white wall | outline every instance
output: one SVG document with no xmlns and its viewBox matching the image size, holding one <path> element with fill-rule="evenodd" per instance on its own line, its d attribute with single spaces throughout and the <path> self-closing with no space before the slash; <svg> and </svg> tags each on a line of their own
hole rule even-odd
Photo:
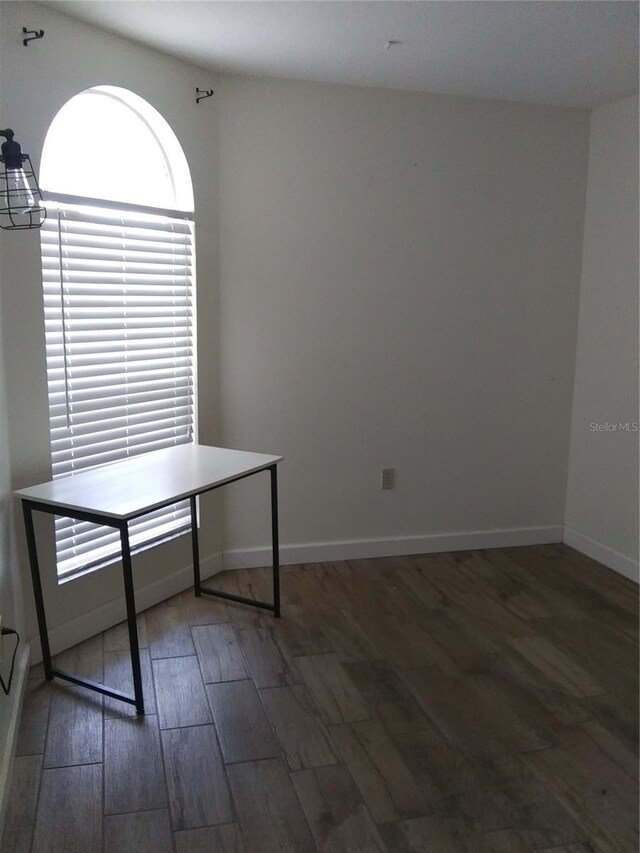
<svg viewBox="0 0 640 853">
<path fill-rule="evenodd" d="M 534 528 L 533 538 L 560 539 L 563 524 L 580 270 L 589 115 L 586 111 L 287 81 L 226 76 L 219 83 L 221 355 L 221 414 L 225 444 L 285 454 L 281 475 L 282 538 L 285 545 L 387 539 L 382 549 L 426 550 L 436 533 Z M 264 484 L 239 484 L 229 506 L 226 547 L 240 550 L 231 564 L 261 560 L 244 550 L 268 544 L 268 520 L 263 513 Z M 320 548 L 285 549 L 285 558 L 317 559 L 349 551 Z M 397 489 L 381 492 L 378 479 L 383 466 L 397 469 Z M 381 552 L 370 542 L 352 549 L 352 555 Z"/>
<path fill-rule="evenodd" d="M 5 361 L 1 321 L 3 310 L 0 286 L 0 616 L 3 627 L 17 630 L 21 638 L 10 692 L 8 696 L 0 691 L 0 840 L 4 823 L 5 793 L 10 775 L 11 761 L 23 684 L 28 663 L 28 645 L 26 641 L 22 592 L 15 545 L 11 490 L 11 466 L 7 422 L 7 399 L 5 377 Z M 10 674 L 10 665 L 14 644 L 14 636 L 0 639 L 4 653 L 0 661 L 3 678 L 6 684 Z M 0 79 L 3 71 L 3 52 L 0 44 Z M 0 259 L 2 254 L 4 232 L 0 232 Z M 0 116 L 3 116 L 3 97 L 0 89 Z"/>
<path fill-rule="evenodd" d="M 210 77 L 199 69 L 78 22 L 44 6 L 28 3 L 0 3 L 0 41 L 3 57 L 2 93 L 4 126 L 11 126 L 37 168 L 47 128 L 59 108 L 76 93 L 96 84 L 111 84 L 131 89 L 155 106 L 172 126 L 183 147 L 192 172 L 196 204 L 196 233 L 198 257 L 199 377 L 200 437 L 205 443 L 217 442 L 218 348 L 215 112 L 210 103 L 195 105 L 195 88 L 209 83 Z M 13 487 L 19 488 L 50 478 L 50 468 L 39 242 L 37 233 L 23 232 L 4 236 L 2 264 L 2 317 L 6 362 L 7 413 Z M 97 631 L 103 627 L 94 614 L 88 620 L 85 614 L 123 596 L 121 575 L 116 565 L 57 588 L 52 567 L 52 547 L 45 550 L 43 570 L 51 628 L 85 615 L 80 630 Z M 177 568 L 190 566 L 189 537 L 183 538 L 135 557 L 135 570 L 137 589 L 174 577 Z M 218 524 L 206 523 L 201 530 L 201 548 L 204 561 L 219 551 Z M 22 25 L 45 29 L 45 38 L 22 47 Z M 203 519 L 215 521 L 218 499 L 204 499 Z M 25 581 L 29 606 L 29 633 L 35 635 L 29 580 Z M 27 569 L 22 528 L 18 527 L 17 536 L 22 566 Z M 114 156 L 122 156 L 122 144 L 114 135 Z M 48 533 L 49 522 L 47 518 L 39 524 L 40 534 Z M 53 631 L 54 648 L 64 636 Z"/>
<path fill-rule="evenodd" d="M 630 576 L 638 576 L 638 433 L 619 430 L 618 423 L 638 424 L 638 97 L 632 97 L 597 108 L 592 114 L 590 140 L 587 197 L 571 443 L 566 512 L 567 541 Z"/>
<path fill-rule="evenodd" d="M 1 323 L 0 326 L 0 614 L 3 627 L 12 628 L 20 634 L 21 640 L 16 659 L 16 666 L 9 696 L 0 691 L 0 840 L 4 822 L 5 792 L 10 772 L 11 755 L 22 685 L 28 660 L 20 580 L 15 545 L 12 507 L 10 458 L 7 431 L 7 398 L 5 386 L 5 367 L 3 355 Z M 6 684 L 9 678 L 11 656 L 13 652 L 14 637 L 0 639 L 4 653 L 0 661 L 3 678 Z M 2 304 L 0 299 L 0 319 L 2 316 Z M 0 253 L 2 249 L 2 241 L 0 237 Z"/>
<path fill-rule="evenodd" d="M 3 356 L 2 333 L 0 324 L 0 614 L 3 628 L 11 628 L 19 632 L 20 638 L 9 696 L 0 691 L 0 840 L 4 822 L 5 794 L 9 777 L 20 703 L 28 661 L 29 650 L 26 636 L 22 592 L 15 542 L 9 446 L 7 435 L 7 398 L 5 386 L 5 360 Z M 0 639 L 3 646 L 3 654 L 0 661 L 4 682 L 8 683 L 15 640 L 12 636 Z M 2 315 L 2 305 L 0 300 L 0 319 Z"/>
</svg>

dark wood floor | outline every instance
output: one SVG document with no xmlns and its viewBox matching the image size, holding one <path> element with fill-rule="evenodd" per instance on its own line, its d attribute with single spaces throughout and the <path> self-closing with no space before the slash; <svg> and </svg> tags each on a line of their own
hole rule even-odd
<svg viewBox="0 0 640 853">
<path fill-rule="evenodd" d="M 22 724 L 3 849 L 7 853 L 216 853 L 358 853 L 433 853 L 637 851 L 638 623 L 637 586 L 561 545 L 287 567 L 283 572 L 284 612 L 281 621 L 261 612 L 183 593 L 139 616 L 148 715 L 138 720 L 126 706 L 64 683 L 43 683 L 38 667 L 32 674 Z M 120 625 L 59 656 L 60 665 L 127 690 L 130 682 L 126 631 Z M 218 575 L 225 589 L 265 598 L 270 576 L 264 569 Z"/>
</svg>

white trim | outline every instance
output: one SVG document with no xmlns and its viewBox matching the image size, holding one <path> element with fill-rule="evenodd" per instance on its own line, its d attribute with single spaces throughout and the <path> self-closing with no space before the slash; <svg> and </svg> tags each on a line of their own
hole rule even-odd
<svg viewBox="0 0 640 853">
<path fill-rule="evenodd" d="M 14 673 L 14 680 L 10 697 L 14 700 L 4 746 L 2 764 L 0 768 L 0 845 L 5 824 L 6 808 L 8 799 L 7 794 L 10 788 L 11 777 L 23 702 L 28 679 L 30 656 L 30 643 L 26 641 L 16 661 L 16 669 Z"/>
<path fill-rule="evenodd" d="M 76 618 L 49 630 L 49 639 L 52 654 L 56 654 L 81 642 L 117 624 L 126 618 L 125 600 L 124 596 L 83 614 Z M 137 611 L 140 612 L 192 586 L 193 582 L 193 571 L 190 565 L 151 584 L 135 590 Z M 222 555 L 217 553 L 201 560 L 200 566 L 202 579 L 208 577 L 220 571 L 222 567 Z M 39 643 L 33 642 L 33 663 L 41 662 L 42 657 Z"/>
<path fill-rule="evenodd" d="M 282 565 L 293 564 L 394 556 L 463 550 L 510 547 L 562 542 L 563 526 L 555 526 L 462 532 L 382 539 L 370 539 L 285 545 L 280 545 L 280 561 Z M 267 566 L 271 564 L 271 547 L 226 550 L 222 554 L 224 570 Z"/>
<path fill-rule="evenodd" d="M 370 539 L 283 545 L 279 548 L 281 565 L 353 559 L 359 559 L 464 550 L 526 546 L 564 542 L 623 575 L 638 582 L 638 564 L 627 557 L 567 527 L 549 526 L 461 532 L 383 539 Z M 120 598 L 49 631 L 51 650 L 55 654 L 105 630 L 125 618 L 124 598 Z M 201 562 L 202 578 L 208 577 L 220 571 L 271 565 L 271 547 L 234 549 L 215 554 Z M 188 566 L 156 582 L 135 591 L 139 611 L 146 609 L 192 586 L 192 568 Z M 33 663 L 41 661 L 39 644 L 33 643 Z"/>
<path fill-rule="evenodd" d="M 615 550 L 604 545 L 572 528 L 565 526 L 563 540 L 566 544 L 572 547 L 636 583 L 640 583 L 640 571 L 638 562 Z"/>
<path fill-rule="evenodd" d="M 420 536 L 287 545 L 280 545 L 280 560 L 283 565 L 290 564 L 404 555 L 475 549 L 510 547 L 562 542 L 563 526 L 540 527 L 434 534 Z M 125 603 L 122 597 L 49 630 L 49 637 L 52 654 L 56 654 L 103 631 L 125 619 Z M 203 579 L 220 571 L 271 565 L 271 546 L 262 548 L 236 549 L 215 554 L 201 561 L 201 572 Z M 156 582 L 136 590 L 137 611 L 142 611 L 192 586 L 192 567 L 188 566 Z M 33 664 L 41 661 L 40 643 L 33 643 Z"/>
</svg>

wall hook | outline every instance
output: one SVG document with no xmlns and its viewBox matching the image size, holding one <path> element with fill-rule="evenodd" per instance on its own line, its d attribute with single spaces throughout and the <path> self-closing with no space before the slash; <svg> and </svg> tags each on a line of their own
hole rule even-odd
<svg viewBox="0 0 640 853">
<path fill-rule="evenodd" d="M 202 100 L 212 96 L 214 93 L 214 89 L 208 90 L 204 90 L 196 87 L 196 105 Z"/>
<path fill-rule="evenodd" d="M 28 36 L 23 39 L 23 45 L 27 46 L 29 42 L 33 40 L 40 39 L 44 36 L 44 29 L 36 30 L 29 30 L 23 26 L 22 31 L 25 36 Z"/>
</svg>

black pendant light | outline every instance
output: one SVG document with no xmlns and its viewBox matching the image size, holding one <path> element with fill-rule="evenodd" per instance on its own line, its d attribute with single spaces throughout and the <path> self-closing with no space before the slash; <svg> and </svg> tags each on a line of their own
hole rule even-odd
<svg viewBox="0 0 640 853">
<path fill-rule="evenodd" d="M 21 146 L 14 138 L 14 131 L 10 129 L 0 130 L 0 134 L 6 141 L 2 143 L 0 161 L 4 167 L 0 170 L 0 228 L 4 230 L 23 230 L 40 228 L 46 216 L 42 194 L 38 184 L 36 175 L 28 155 L 22 152 Z"/>
</svg>

